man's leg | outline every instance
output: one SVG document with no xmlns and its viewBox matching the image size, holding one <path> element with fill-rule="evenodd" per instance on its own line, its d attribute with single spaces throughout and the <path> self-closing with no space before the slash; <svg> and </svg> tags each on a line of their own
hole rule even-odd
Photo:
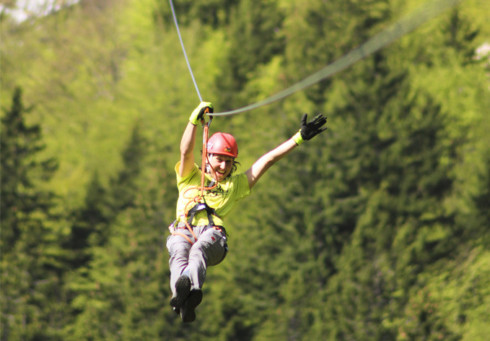
<svg viewBox="0 0 490 341">
<path fill-rule="evenodd" d="M 184 237 L 177 235 L 168 236 L 167 243 L 167 248 L 169 252 L 170 282 L 171 291 L 173 295 L 170 303 L 172 307 L 179 309 L 187 298 L 190 292 L 191 284 L 189 276 L 182 276 L 182 274 L 188 265 L 188 259 L 191 245 Z M 183 234 L 188 231 L 182 231 Z"/>
<path fill-rule="evenodd" d="M 189 273 L 191 281 L 191 290 L 187 299 L 180 310 L 181 319 L 185 322 L 190 322 L 194 321 L 196 317 L 195 312 L 195 308 L 201 303 L 202 297 L 202 293 L 201 289 L 205 281 L 207 266 L 213 266 L 219 264 L 225 257 L 227 250 L 226 236 L 221 232 L 213 229 L 208 229 L 198 236 L 198 240 L 191 248 L 189 256 L 189 263 L 185 273 Z"/>
<path fill-rule="evenodd" d="M 206 275 L 206 270 L 208 266 L 213 266 L 219 264 L 225 257 L 227 250 L 227 240 L 225 235 L 220 231 L 211 228 L 206 230 L 198 236 L 198 241 L 190 248 L 189 259 L 187 269 L 189 273 L 191 280 L 192 289 L 196 290 L 201 289 L 204 283 Z"/>
</svg>

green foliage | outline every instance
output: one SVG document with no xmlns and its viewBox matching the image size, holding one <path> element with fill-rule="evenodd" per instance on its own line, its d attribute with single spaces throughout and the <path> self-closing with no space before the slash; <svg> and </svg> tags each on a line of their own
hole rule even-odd
<svg viewBox="0 0 490 341">
<path fill-rule="evenodd" d="M 53 225 L 61 218 L 55 214 L 53 208 L 56 204 L 53 191 L 43 189 L 41 185 L 52 177 L 57 167 L 57 162 L 54 158 L 40 159 L 35 157 L 44 149 L 40 124 L 27 124 L 27 115 L 30 111 L 24 106 L 21 88 L 16 88 L 13 93 L 11 109 L 6 110 L 3 118 L 0 141 L 1 149 L 1 268 L 1 291 L 0 301 L 2 309 L 1 320 L 2 329 L 1 340 L 20 339 L 32 340 L 43 337 L 56 339 L 54 329 L 58 327 L 63 318 L 63 307 L 54 303 L 60 301 L 63 295 L 59 292 L 63 253 L 57 244 L 60 238 L 58 229 Z"/>
<path fill-rule="evenodd" d="M 202 25 L 209 25 L 215 28 L 228 24 L 230 21 L 230 13 L 236 6 L 238 2 L 231 0 L 203 0 L 196 3 L 190 0 L 172 1 L 174 6 L 179 24 L 187 25 L 194 20 L 199 20 Z M 158 11 L 165 17 L 167 22 L 173 25 L 173 19 L 170 21 L 171 11 L 168 1 L 160 0 L 158 3 L 159 7 Z"/>
<path fill-rule="evenodd" d="M 230 251 L 223 263 L 209 269 L 196 322 L 186 327 L 169 307 L 168 258 L 165 246 L 168 225 L 174 218 L 176 196 L 174 166 L 179 157 L 179 141 L 189 114 L 198 102 L 166 0 L 128 0 L 124 1 L 83 1 L 47 16 L 18 24 L 2 12 L 1 83 L 0 101 L 13 104 L 3 111 L 1 137 L 1 321 L 1 340 L 482 340 L 488 335 L 489 253 L 490 126 L 487 59 L 477 59 L 474 54 L 490 32 L 481 0 L 469 0 L 339 74 L 279 102 L 238 116 L 214 118 L 211 129 L 232 132 L 240 143 L 240 171 L 246 170 L 256 158 L 295 133 L 302 113 L 322 112 L 328 116 L 328 130 L 292 153 L 270 170 L 227 220 Z M 334 61 L 391 24 L 421 1 L 250 1 L 174 1 L 186 50 L 204 100 L 214 102 L 217 112 L 235 108 L 269 97 Z M 23 101 L 36 105 L 32 109 L 24 107 Z"/>
<path fill-rule="evenodd" d="M 232 11 L 232 18 L 229 28 L 229 36 L 234 37 L 230 41 L 229 53 L 219 75 L 216 80 L 220 96 L 218 104 L 224 111 L 247 103 L 247 99 L 239 95 L 251 77 L 250 76 L 257 67 L 270 61 L 274 55 L 282 53 L 284 43 L 280 36 L 276 33 L 281 25 L 282 13 L 277 10 L 276 1 L 258 2 L 245 0 L 240 2 L 236 9 Z"/>
<path fill-rule="evenodd" d="M 24 223 L 32 221 L 42 222 L 42 217 L 36 217 L 37 214 L 46 214 L 52 204 L 53 193 L 36 190 L 36 180 L 46 181 L 50 179 L 56 170 L 57 164 L 54 159 L 36 160 L 33 156 L 43 150 L 41 130 L 39 125 L 27 125 L 26 116 L 29 110 L 24 107 L 22 100 L 22 92 L 21 88 L 16 88 L 12 100 L 12 106 L 10 110 L 6 111 L 2 123 L 1 147 L 2 185 L 1 218 L 5 226 L 1 246 L 3 250 L 8 251 L 15 247 L 21 236 Z"/>
</svg>

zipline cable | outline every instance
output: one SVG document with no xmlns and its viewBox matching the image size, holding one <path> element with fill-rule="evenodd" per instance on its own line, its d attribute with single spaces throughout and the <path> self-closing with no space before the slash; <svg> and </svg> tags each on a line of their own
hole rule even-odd
<svg viewBox="0 0 490 341">
<path fill-rule="evenodd" d="M 415 29 L 431 19 L 437 16 L 446 10 L 454 6 L 462 0 L 435 0 L 423 6 L 376 35 L 360 46 L 317 72 L 307 77 L 301 81 L 282 91 L 261 101 L 234 110 L 209 114 L 212 116 L 221 116 L 234 115 L 255 109 L 285 98 L 300 90 L 304 89 L 329 77 L 345 69 L 360 60 L 370 55 Z"/>
<path fill-rule="evenodd" d="M 351 51 L 339 59 L 286 89 L 261 101 L 236 109 L 224 112 L 210 113 L 209 116 L 225 116 L 238 114 L 264 106 L 285 98 L 297 92 L 315 84 L 347 68 L 362 59 L 370 55 L 398 39 L 414 30 L 426 22 L 439 15 L 446 10 L 455 6 L 463 0 L 435 0 L 420 7 L 415 11 L 400 20 L 374 36 L 357 48 Z M 172 13 L 179 38 L 187 64 L 190 73 L 200 101 L 202 102 L 202 98 L 192 71 L 185 49 L 178 24 L 172 0 L 169 0 Z"/>
<path fill-rule="evenodd" d="M 174 21 L 178 35 L 182 49 L 188 68 L 195 87 L 198 96 L 201 103 L 203 101 L 196 81 L 187 55 L 181 35 L 174 7 L 172 0 L 169 0 L 170 5 Z"/>
</svg>

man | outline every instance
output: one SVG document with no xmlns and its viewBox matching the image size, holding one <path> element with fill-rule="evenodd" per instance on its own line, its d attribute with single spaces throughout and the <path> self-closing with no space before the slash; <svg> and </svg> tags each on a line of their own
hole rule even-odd
<svg viewBox="0 0 490 341">
<path fill-rule="evenodd" d="M 191 115 L 181 140 L 180 149 L 181 157 L 175 168 L 179 193 L 177 205 L 177 219 L 169 227 L 172 234 L 166 241 L 170 257 L 169 261 L 171 275 L 170 284 L 173 295 L 170 302 L 175 312 L 179 313 L 184 322 L 191 322 L 195 320 L 195 309 L 202 300 L 202 288 L 205 279 L 207 267 L 217 265 L 225 258 L 227 250 L 227 240 L 223 219 L 230 211 L 236 202 L 249 195 L 252 188 L 266 171 L 300 144 L 325 130 L 326 118 L 318 114 L 312 122 L 307 123 L 307 114 L 303 115 L 300 130 L 292 137 L 261 157 L 245 173 L 235 174 L 238 146 L 235 139 L 232 135 L 220 132 L 213 135 L 207 143 L 205 169 L 201 169 L 195 164 L 194 151 L 197 127 L 198 122 L 204 119 L 206 112 L 212 113 L 213 105 L 208 102 L 201 102 Z"/>
</svg>

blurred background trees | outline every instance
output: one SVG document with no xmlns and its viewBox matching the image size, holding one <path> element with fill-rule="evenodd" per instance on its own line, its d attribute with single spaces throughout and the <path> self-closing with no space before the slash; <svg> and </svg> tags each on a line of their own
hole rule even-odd
<svg viewBox="0 0 490 341">
<path fill-rule="evenodd" d="M 174 166 L 179 158 L 179 139 L 189 114 L 199 101 L 185 63 L 167 2 L 162 0 L 81 1 L 50 9 L 48 15 L 32 16 L 19 23 L 9 11 L 17 6 L 12 1 L 1 8 L 1 200 L 1 340 L 484 340 L 490 331 L 489 307 L 490 139 L 488 56 L 475 52 L 489 43 L 488 4 L 482 0 L 467 0 L 408 35 L 332 77 L 276 103 L 240 115 L 214 118 L 211 131 L 224 130 L 235 134 L 240 146 L 240 171 L 246 170 L 255 159 L 298 130 L 301 114 L 321 112 L 328 116 L 328 130 L 275 165 L 227 220 L 231 249 L 225 261 L 209 271 L 196 323 L 185 327 L 169 307 L 167 226 L 174 218 L 176 197 Z M 204 100 L 214 102 L 217 111 L 233 109 L 273 95 L 341 57 L 417 6 L 421 1 L 266 1 L 174 1 L 189 59 Z"/>
</svg>

